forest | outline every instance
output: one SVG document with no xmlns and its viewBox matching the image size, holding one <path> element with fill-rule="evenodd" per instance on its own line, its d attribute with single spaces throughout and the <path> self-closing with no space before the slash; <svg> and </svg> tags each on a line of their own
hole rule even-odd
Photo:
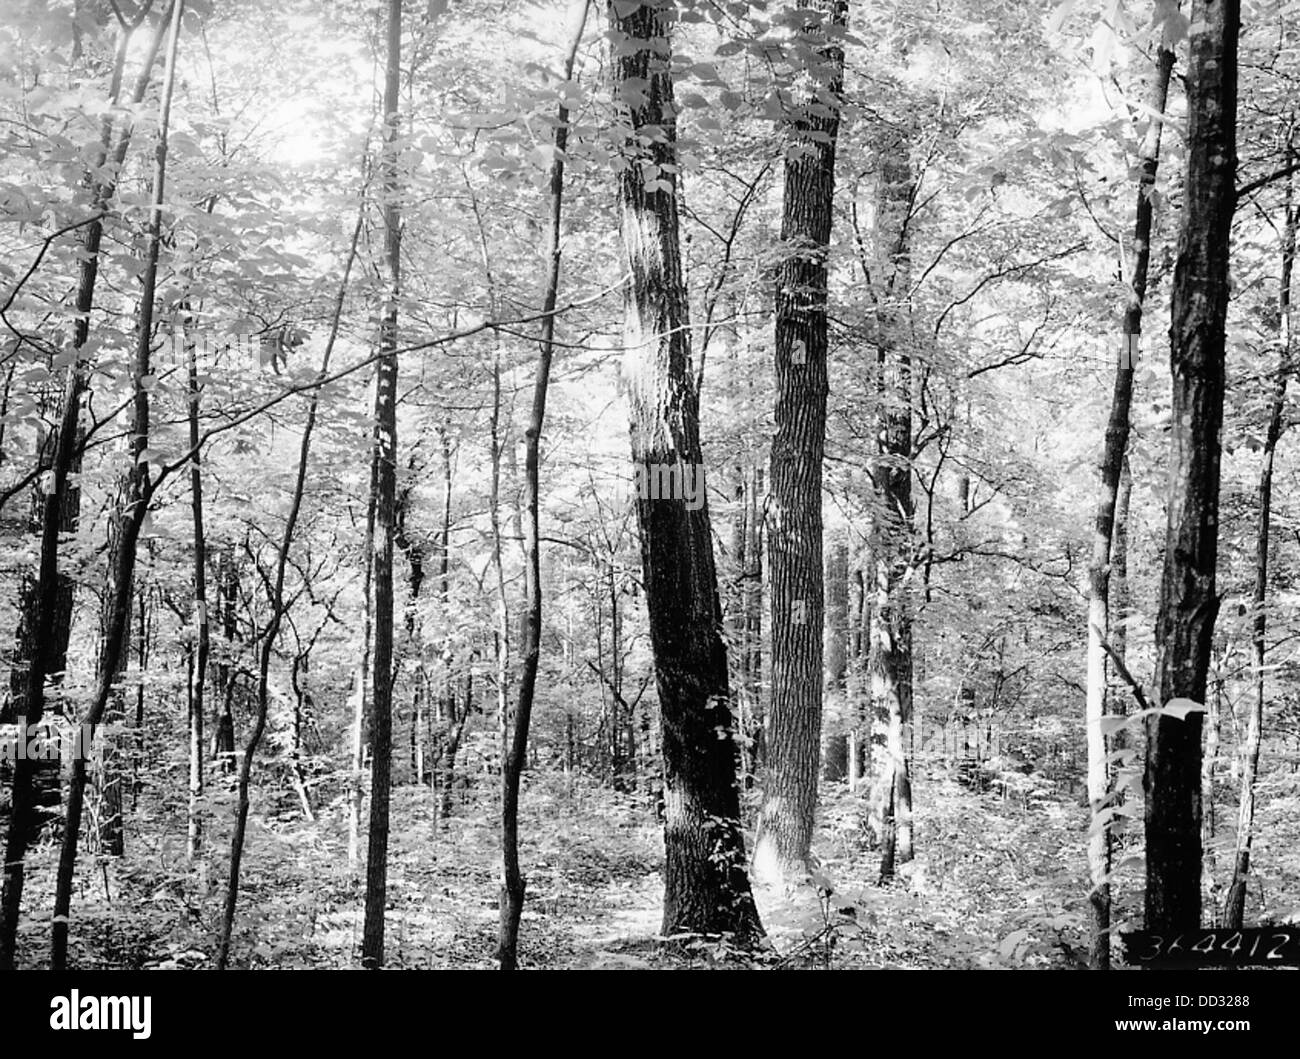
<svg viewBox="0 0 1300 1059">
<path fill-rule="evenodd" d="M 1300 965 L 1300 502 L 1292 296 L 1300 205 L 1300 0 L 0 0 L 0 969 L 1116 969 L 1176 954 L 1206 966 Z"/>
</svg>

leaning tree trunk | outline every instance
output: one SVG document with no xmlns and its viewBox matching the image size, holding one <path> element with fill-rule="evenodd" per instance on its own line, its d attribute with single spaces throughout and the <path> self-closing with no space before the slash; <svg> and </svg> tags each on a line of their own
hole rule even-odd
<svg viewBox="0 0 1300 1059">
<path fill-rule="evenodd" d="M 1237 79 L 1237 45 L 1240 22 L 1240 0 L 1194 0 L 1188 81 L 1188 158 L 1183 215 L 1172 292 L 1171 365 L 1173 378 L 1170 482 L 1164 564 L 1156 629 L 1159 708 L 1166 709 L 1176 700 L 1191 700 L 1198 707 L 1184 716 L 1159 713 L 1148 716 L 1144 783 L 1146 858 L 1145 926 L 1160 935 L 1198 928 L 1201 917 L 1201 735 L 1212 639 L 1218 604 L 1216 574 L 1230 232 L 1235 203 Z"/>
<path fill-rule="evenodd" d="M 827 393 L 827 257 L 833 217 L 834 175 L 843 75 L 843 50 L 831 30 L 842 28 L 848 4 L 834 0 L 822 0 L 799 36 L 799 45 L 815 56 L 809 71 L 813 82 L 807 95 L 788 115 L 781 238 L 785 255 L 778 270 L 775 303 L 775 432 L 771 446 L 768 544 L 771 597 L 772 696 L 767 719 L 767 761 L 754 861 L 755 876 L 775 882 L 807 876 L 817 801 L 822 709 L 824 588 L 821 500 Z"/>
<path fill-rule="evenodd" d="M 124 487 L 118 527 L 111 555 L 109 598 L 97 691 L 82 723 L 91 733 L 103 721 L 126 648 L 139 534 L 152 494 L 147 453 L 150 420 L 149 381 L 151 374 L 151 349 L 165 187 L 169 118 L 175 79 L 176 58 L 184 0 L 175 0 L 170 13 L 166 64 L 155 153 L 151 209 L 148 227 L 133 378 L 132 468 Z M 51 968 L 65 970 L 71 897 L 86 780 L 86 757 L 84 753 L 74 758 L 64 833 L 56 877 L 51 949 Z"/>
<path fill-rule="evenodd" d="M 539 485 L 540 447 L 554 346 L 555 316 L 561 272 L 561 250 L 564 162 L 569 130 L 569 109 L 561 102 L 553 135 L 554 150 L 549 175 L 547 246 L 548 269 L 543 304 L 540 345 L 529 424 L 525 433 L 524 527 L 526 618 L 522 671 L 517 703 L 509 722 L 502 771 L 502 880 L 497 957 L 502 970 L 516 970 L 519 927 L 527 881 L 520 868 L 518 845 L 518 811 L 520 786 L 540 657 L 542 626 L 542 597 L 540 581 Z M 573 0 L 563 81 L 571 82 L 576 58 L 586 22 L 590 0 Z"/>
<path fill-rule="evenodd" d="M 732 934 L 743 945 L 763 936 L 747 876 L 737 777 L 739 759 L 733 717 L 699 435 L 698 397 L 691 363 L 687 305 L 679 238 L 675 109 L 671 71 L 671 10 L 647 4 L 636 7 L 610 2 L 608 15 L 615 46 L 611 48 L 615 93 L 627 127 L 624 165 L 617 177 L 622 241 L 630 279 L 625 300 L 625 347 L 633 470 L 641 482 L 677 483 L 666 492 L 639 489 L 636 504 L 656 682 L 662 716 L 666 855 L 663 934 Z M 696 487 L 688 501 L 686 480 Z"/>
<path fill-rule="evenodd" d="M 1109 969 L 1110 957 L 1112 831 L 1110 821 L 1102 816 L 1112 795 L 1107 764 L 1107 742 L 1102 724 L 1107 690 L 1107 667 L 1103 640 L 1110 627 L 1110 580 L 1118 494 L 1130 428 L 1130 412 L 1135 362 L 1147 288 L 1154 207 L 1153 201 L 1168 87 L 1174 60 L 1174 51 L 1162 46 L 1158 51 L 1149 103 L 1151 116 L 1141 148 L 1141 170 L 1132 242 L 1134 250 L 1129 299 L 1124 318 L 1101 468 L 1101 485 L 1093 532 L 1093 547 L 1089 576 L 1086 711 L 1088 759 L 1088 795 L 1093 817 L 1088 842 L 1088 858 L 1092 887 L 1089 897 L 1091 911 L 1090 964 L 1094 969 Z"/>
<path fill-rule="evenodd" d="M 365 968 L 376 969 L 383 965 L 389 819 L 391 785 L 394 607 L 393 568 L 397 446 L 396 404 L 398 375 L 397 342 L 398 301 L 400 294 L 400 216 L 398 200 L 398 123 L 401 47 L 402 0 L 389 0 L 384 104 L 385 112 L 385 139 L 382 164 L 384 187 L 384 264 L 388 286 L 380 332 L 380 358 L 377 366 L 375 404 L 376 526 L 373 568 L 374 608 L 372 746 L 371 790 L 362 963 Z"/>
<path fill-rule="evenodd" d="M 1291 360 L 1291 287 L 1297 240 L 1297 212 L 1293 199 L 1293 180 L 1288 177 L 1285 190 L 1283 248 L 1279 297 L 1279 367 L 1264 441 L 1258 491 L 1258 519 L 1255 580 L 1252 604 L 1255 693 L 1250 709 L 1246 742 L 1243 749 L 1238 823 L 1233 875 L 1225 903 L 1224 928 L 1242 929 L 1246 892 L 1250 871 L 1255 802 L 1255 787 L 1258 774 L 1266 684 L 1265 669 L 1267 618 L 1266 614 L 1271 506 L 1275 450 L 1283 430 L 1288 379 L 1293 367 Z M 1288 127 L 1287 166 L 1295 165 L 1294 127 Z"/>
</svg>

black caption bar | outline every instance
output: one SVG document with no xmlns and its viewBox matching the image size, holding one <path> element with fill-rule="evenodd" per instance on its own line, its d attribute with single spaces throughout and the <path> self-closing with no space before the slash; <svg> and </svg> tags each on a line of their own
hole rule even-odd
<svg viewBox="0 0 1300 1059">
<path fill-rule="evenodd" d="M 1133 965 L 1157 967 L 1275 967 L 1300 966 L 1300 928 L 1284 927 L 1256 927 L 1237 930 L 1223 929 L 1203 929 L 1172 935 L 1163 935 L 1147 931 L 1130 931 L 1120 934 L 1126 962 Z"/>
</svg>

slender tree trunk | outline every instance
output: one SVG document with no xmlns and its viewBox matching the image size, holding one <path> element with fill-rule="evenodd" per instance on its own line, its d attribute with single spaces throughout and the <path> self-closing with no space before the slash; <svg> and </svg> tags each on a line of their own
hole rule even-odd
<svg viewBox="0 0 1300 1059">
<path fill-rule="evenodd" d="M 754 858 L 755 877 L 775 882 L 806 877 L 816 813 L 821 731 L 824 610 L 821 499 L 827 392 L 827 257 L 833 217 L 834 172 L 843 76 L 843 50 L 827 27 L 843 27 L 848 4 L 832 0 L 823 0 L 803 13 L 809 20 L 799 35 L 800 44 L 816 57 L 809 72 L 815 86 L 786 119 L 787 148 L 781 237 L 785 254 L 777 276 L 775 319 L 775 432 L 771 448 L 768 556 L 772 590 L 772 696 L 768 719 L 767 764 Z"/>
<path fill-rule="evenodd" d="M 621 234 L 630 281 L 625 299 L 625 340 L 633 470 L 640 482 L 677 482 L 678 489 L 638 491 L 636 506 L 641 539 L 643 575 L 662 724 L 665 794 L 665 890 L 663 935 L 732 933 L 741 944 L 754 942 L 763 934 L 748 882 L 737 778 L 739 759 L 731 710 L 729 682 L 700 445 L 698 399 L 691 362 L 687 307 L 679 238 L 675 109 L 671 72 L 671 11 L 646 4 L 633 9 L 609 4 L 615 96 L 628 127 L 625 164 L 618 175 Z M 696 487 L 688 501 L 685 484 L 689 478 Z"/>
<path fill-rule="evenodd" d="M 362 965 L 370 970 L 383 966 L 392 746 L 393 630 L 394 599 L 393 582 L 394 523 L 396 490 L 397 434 L 396 408 L 398 375 L 397 340 L 401 230 L 398 197 L 398 138 L 402 15 L 402 0 L 389 0 L 385 89 L 385 140 L 382 163 L 384 186 L 385 273 L 389 286 L 381 329 L 375 403 L 377 480 L 374 567 L 374 618 L 372 772 Z"/>
<path fill-rule="evenodd" d="M 188 375 L 188 421 L 190 446 L 194 453 L 190 468 L 191 503 L 194 553 L 193 564 L 194 608 L 196 635 L 188 701 L 188 759 L 187 858 L 193 862 L 200 854 L 203 842 L 203 824 L 200 807 L 204 791 L 204 720 L 206 677 L 211 644 L 209 615 L 207 601 L 207 546 L 204 522 L 203 481 L 200 447 L 200 414 L 202 394 L 198 371 L 196 344 L 191 336 L 185 343 Z"/>
<path fill-rule="evenodd" d="M 1204 707 L 1213 630 L 1217 614 L 1216 573 L 1230 232 L 1235 203 L 1237 79 L 1237 45 L 1240 22 L 1240 0 L 1193 0 L 1188 85 L 1188 159 L 1184 206 L 1172 292 L 1171 363 L 1173 378 L 1170 486 L 1165 554 L 1156 631 L 1159 707 L 1186 698 Z M 1148 718 L 1144 783 L 1146 855 L 1145 925 L 1148 930 L 1165 935 L 1198 928 L 1201 916 L 1201 712 L 1192 712 L 1182 718 L 1159 713 Z"/>
<path fill-rule="evenodd" d="M 217 596 L 223 651 L 216 675 L 216 689 L 218 706 L 213 743 L 213 753 L 223 774 L 230 774 L 235 770 L 234 750 L 235 732 L 232 706 L 234 694 L 236 669 L 232 664 L 238 631 L 237 608 L 239 589 L 239 571 L 236 562 L 235 547 L 231 545 L 219 552 Z"/>
<path fill-rule="evenodd" d="M 350 773 L 347 796 L 348 818 L 348 861 L 353 870 L 358 866 L 359 857 L 361 808 L 364 800 L 364 769 L 370 737 L 370 697 L 373 621 L 373 594 L 374 548 L 377 494 L 377 452 L 372 448 L 365 534 L 363 548 L 364 564 L 363 593 L 364 607 L 362 649 L 354 673 L 354 689 L 350 735 Z"/>
<path fill-rule="evenodd" d="M 218 946 L 217 970 L 225 970 L 228 965 L 239 891 L 240 877 L 250 801 L 249 797 L 252 765 L 266 727 L 269 695 L 269 670 L 280 628 L 288 608 L 284 590 L 291 549 L 302 504 L 309 465 L 311 441 L 318 415 L 320 386 L 311 389 L 299 450 L 294 486 L 271 581 L 269 621 L 260 646 L 255 720 L 239 764 L 236 811 L 231 840 L 228 884 Z M 358 214 L 342 276 L 336 293 L 331 324 L 317 377 L 318 381 L 328 377 L 330 362 L 339 331 L 349 278 L 357 253 L 364 217 L 364 204 Z"/>
<path fill-rule="evenodd" d="M 529 423 L 525 433 L 524 527 L 526 618 L 522 671 L 517 702 L 507 730 L 508 741 L 502 767 L 502 882 L 497 956 L 501 970 L 515 970 L 518 965 L 518 935 L 527 881 L 520 868 L 518 847 L 518 810 L 521 780 L 540 658 L 543 606 L 540 578 L 539 483 L 540 447 L 554 346 L 555 316 L 561 273 L 561 245 L 565 155 L 569 126 L 569 110 L 560 104 L 553 136 L 554 148 L 549 177 L 547 244 L 548 270 L 544 295 L 539 354 Z M 571 81 L 590 4 L 589 0 L 571 0 L 563 82 Z"/>
<path fill-rule="evenodd" d="M 1101 468 L 1101 484 L 1094 525 L 1092 558 L 1089 574 L 1086 710 L 1088 758 L 1088 793 L 1092 816 L 1088 846 L 1091 892 L 1090 967 L 1100 970 L 1109 969 L 1112 841 L 1111 823 L 1100 815 L 1108 808 L 1112 794 L 1107 765 L 1107 740 L 1102 726 L 1107 686 L 1107 667 L 1103 639 L 1111 626 L 1110 601 L 1111 562 L 1116 528 L 1117 499 L 1126 456 L 1134 371 L 1148 281 L 1155 186 L 1167 93 L 1174 60 L 1172 49 L 1159 48 L 1150 90 L 1150 119 L 1141 148 L 1141 171 L 1133 233 L 1133 264 L 1128 305 L 1124 317 Z"/>
<path fill-rule="evenodd" d="M 872 697 L 877 721 L 883 728 L 884 762 L 875 787 L 881 803 L 881 880 L 892 878 L 897 864 L 912 860 L 911 785 L 905 735 L 911 712 L 912 665 L 911 606 L 907 587 L 913 563 L 912 527 L 914 510 L 912 495 L 912 383 L 909 228 L 916 185 L 909 157 L 911 137 L 905 130 L 895 133 L 883 149 L 877 197 L 876 235 L 882 259 L 883 283 L 876 299 L 879 333 L 877 359 L 877 460 L 873 473 L 876 492 L 872 534 L 875 604 L 872 610 Z"/>
<path fill-rule="evenodd" d="M 132 588 L 139 533 L 152 495 L 149 467 L 145 454 L 148 444 L 150 420 L 149 394 L 146 380 L 151 374 L 151 347 L 161 236 L 161 216 L 164 203 L 168 136 L 178 42 L 185 0 L 175 0 L 170 11 L 167 52 L 154 166 L 152 200 L 142 287 L 133 383 L 132 470 L 119 512 L 120 526 L 112 558 L 110 589 L 112 607 L 108 617 L 97 692 L 82 723 L 92 733 L 104 718 L 125 649 L 132 599 Z M 71 899 L 86 779 L 86 754 L 74 756 L 65 827 L 57 872 L 52 927 L 51 968 L 65 970 Z"/>
<path fill-rule="evenodd" d="M 1258 519 L 1255 580 L 1253 595 L 1253 645 L 1255 694 L 1251 703 L 1245 745 L 1242 752 L 1239 809 L 1233 874 L 1225 904 L 1224 928 L 1240 930 L 1243 924 L 1246 892 L 1250 874 L 1255 802 L 1266 691 L 1265 659 L 1266 649 L 1269 543 L 1275 450 L 1285 426 L 1285 410 L 1288 380 L 1292 370 L 1291 290 L 1297 240 L 1297 209 L 1294 201 L 1293 180 L 1288 178 L 1285 191 L 1282 265 L 1278 299 L 1279 315 L 1279 366 L 1264 443 L 1258 489 Z M 1294 123 L 1287 130 L 1287 166 L 1293 165 L 1296 157 Z"/>
</svg>

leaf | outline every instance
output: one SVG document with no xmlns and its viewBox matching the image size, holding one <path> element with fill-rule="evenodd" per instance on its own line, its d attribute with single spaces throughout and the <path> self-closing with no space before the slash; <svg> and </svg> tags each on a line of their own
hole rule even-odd
<svg viewBox="0 0 1300 1059">
<path fill-rule="evenodd" d="M 1159 712 L 1163 714 L 1184 721 L 1189 713 L 1206 711 L 1206 706 L 1186 698 L 1173 698 Z"/>
</svg>

